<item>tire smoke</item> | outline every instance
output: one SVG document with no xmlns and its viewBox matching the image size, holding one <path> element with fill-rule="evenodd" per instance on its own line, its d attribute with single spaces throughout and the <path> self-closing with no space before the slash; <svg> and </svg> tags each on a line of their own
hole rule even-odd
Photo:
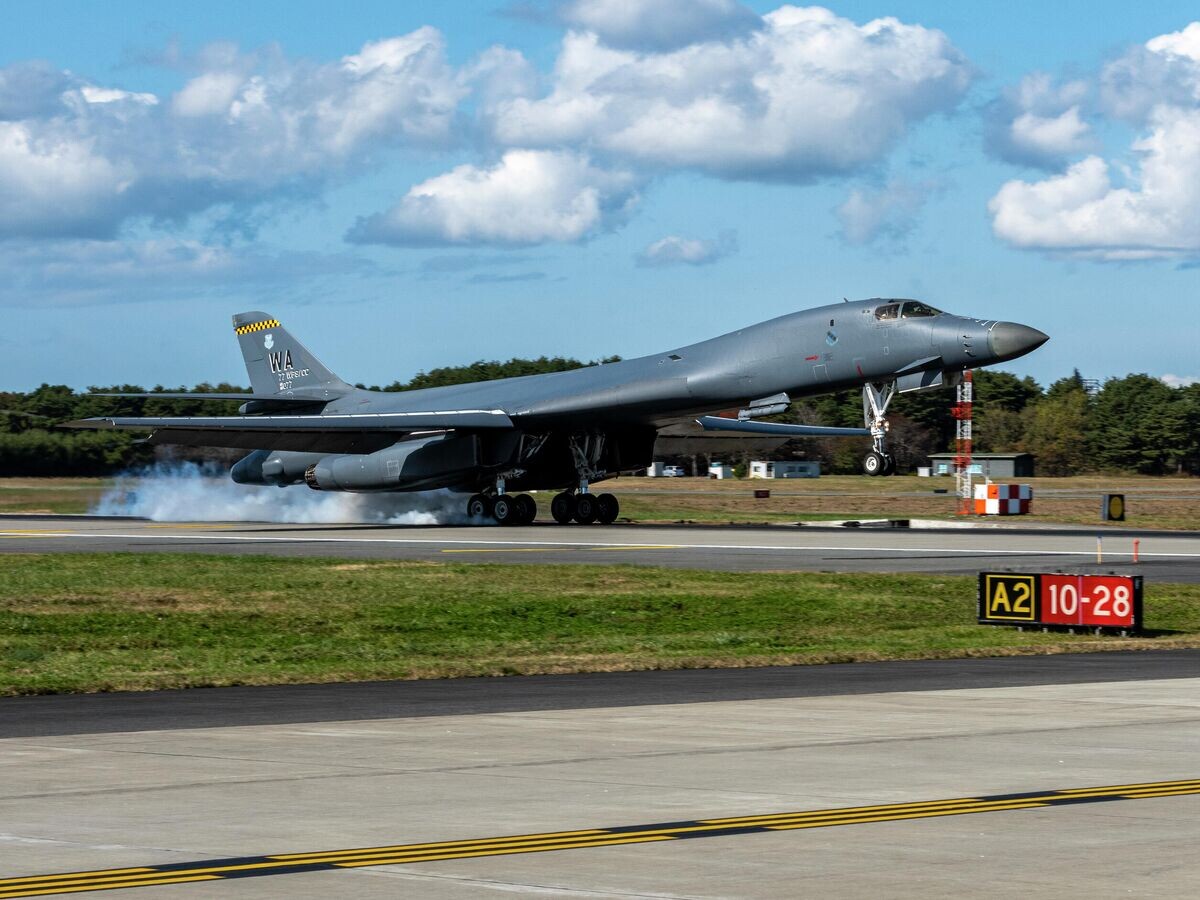
<svg viewBox="0 0 1200 900">
<path fill-rule="evenodd" d="M 443 490 L 406 493 L 357 494 L 313 491 L 301 484 L 284 488 L 235 484 L 229 480 L 227 472 L 219 466 L 183 462 L 157 464 L 147 469 L 118 476 L 116 482 L 89 512 L 98 515 L 138 516 L 155 521 L 251 521 L 302 524 L 345 524 L 354 523 L 407 525 L 467 524 L 466 495 Z"/>
</svg>

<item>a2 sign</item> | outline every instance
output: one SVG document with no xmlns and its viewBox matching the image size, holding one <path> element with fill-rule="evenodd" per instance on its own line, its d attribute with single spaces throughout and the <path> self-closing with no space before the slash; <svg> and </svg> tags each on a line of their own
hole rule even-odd
<svg viewBox="0 0 1200 900">
<path fill-rule="evenodd" d="M 1057 574 L 979 573 L 978 620 L 980 624 L 1007 625 L 1038 625 L 1112 629 L 1127 632 L 1140 631 L 1142 626 L 1142 576 Z"/>
</svg>

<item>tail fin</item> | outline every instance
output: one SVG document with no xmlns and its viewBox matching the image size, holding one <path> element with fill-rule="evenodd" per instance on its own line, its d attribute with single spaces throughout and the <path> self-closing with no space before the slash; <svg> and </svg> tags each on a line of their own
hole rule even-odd
<svg viewBox="0 0 1200 900">
<path fill-rule="evenodd" d="M 254 394 L 263 394 L 328 399 L 348 393 L 354 389 L 326 368 L 274 318 L 260 310 L 236 314 L 233 321 Z"/>
</svg>

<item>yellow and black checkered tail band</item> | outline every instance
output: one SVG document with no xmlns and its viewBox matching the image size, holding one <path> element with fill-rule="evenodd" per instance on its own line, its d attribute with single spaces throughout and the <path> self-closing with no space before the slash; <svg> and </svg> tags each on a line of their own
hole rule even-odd
<svg viewBox="0 0 1200 900">
<path fill-rule="evenodd" d="M 237 335 L 243 335 L 280 327 L 279 320 L 270 319 L 254 323 L 236 327 L 235 331 Z"/>
</svg>

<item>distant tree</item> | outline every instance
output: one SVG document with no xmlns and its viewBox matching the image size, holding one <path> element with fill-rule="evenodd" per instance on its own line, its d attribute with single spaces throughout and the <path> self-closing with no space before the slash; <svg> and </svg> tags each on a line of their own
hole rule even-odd
<svg viewBox="0 0 1200 900">
<path fill-rule="evenodd" d="M 1078 392 L 1087 393 L 1087 386 L 1079 370 L 1075 368 L 1071 375 L 1055 381 L 1047 390 L 1045 396 L 1049 398 L 1054 398 L 1063 394 Z"/>
<path fill-rule="evenodd" d="M 1185 438 L 1181 462 L 1184 471 L 1194 474 L 1200 474 L 1200 382 L 1179 388 L 1179 402 L 1181 406 L 1184 424 Z"/>
<path fill-rule="evenodd" d="M 900 414 L 890 418 L 890 429 L 888 435 L 888 450 L 895 457 L 897 469 L 900 473 L 913 471 L 916 467 L 929 465 L 929 454 L 939 451 L 939 435 L 931 428 Z M 866 448 L 859 448 L 858 457 L 859 465 Z"/>
<path fill-rule="evenodd" d="M 1030 377 L 1019 378 L 1009 372 L 980 369 L 973 372 L 974 390 L 974 401 L 981 410 L 1002 409 L 1014 412 L 1021 412 L 1026 406 L 1042 397 L 1042 388 Z"/>
<path fill-rule="evenodd" d="M 1037 473 L 1041 475 L 1073 475 L 1095 467 L 1088 448 L 1088 436 L 1090 401 L 1087 393 L 1081 389 L 1053 392 L 1026 411 L 1023 441 L 1019 448 L 1034 454 Z"/>
<path fill-rule="evenodd" d="M 1025 442 L 1027 424 L 1031 414 L 1014 411 L 1003 407 L 990 406 L 976 412 L 973 417 L 973 439 L 975 449 L 981 452 L 998 452 L 1003 453 L 1019 451 Z"/>
<path fill-rule="evenodd" d="M 393 392 L 454 385 L 564 371 L 620 361 L 621 357 L 615 356 L 585 363 L 573 358 L 543 356 L 535 359 L 513 358 L 505 362 L 480 360 L 467 365 L 434 368 L 428 372 L 420 372 L 408 382 L 395 382 L 382 388 L 383 391 Z"/>
<path fill-rule="evenodd" d="M 1182 392 L 1145 373 L 1107 380 L 1096 397 L 1089 424 L 1089 444 L 1096 463 L 1100 468 L 1154 474 L 1180 470 L 1191 438 L 1187 433 L 1187 407 Z"/>
</svg>

